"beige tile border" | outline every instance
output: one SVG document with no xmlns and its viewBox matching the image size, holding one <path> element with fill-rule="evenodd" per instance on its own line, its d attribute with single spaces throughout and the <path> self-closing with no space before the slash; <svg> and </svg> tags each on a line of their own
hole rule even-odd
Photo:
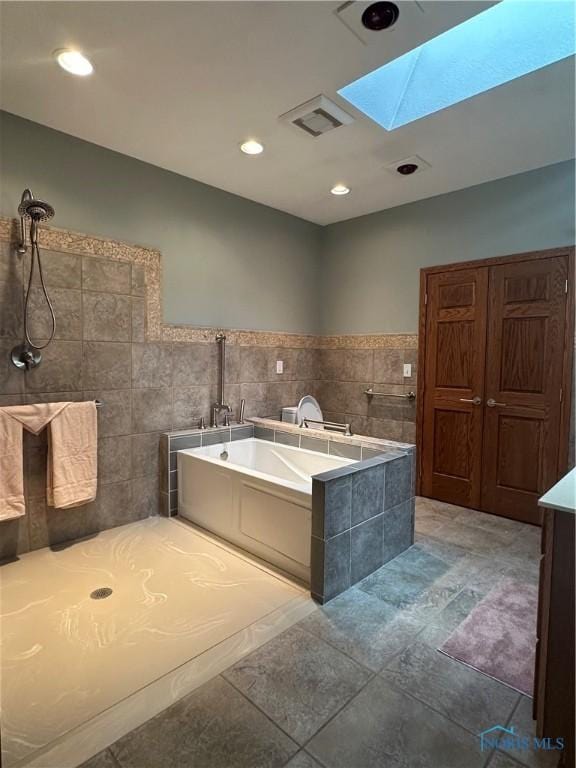
<svg viewBox="0 0 576 768">
<path fill-rule="evenodd" d="M 162 271 L 161 251 L 110 239 L 92 236 L 52 227 L 40 227 L 40 245 L 46 249 L 129 262 L 143 266 L 146 278 L 147 340 L 154 341 L 196 343 L 212 343 L 219 328 L 169 324 L 162 321 L 162 302 L 161 293 Z M 225 329 L 230 344 L 245 346 L 340 349 L 417 348 L 417 334 L 369 334 L 347 335 L 321 335 L 249 330 Z M 15 242 L 19 237 L 19 221 L 0 216 L 0 241 Z"/>
<path fill-rule="evenodd" d="M 370 349 L 391 348 L 400 349 L 411 348 L 416 349 L 418 345 L 418 338 L 417 334 L 352 334 L 348 335 L 329 335 L 317 337 L 317 346 L 321 348 L 346 349 Z"/>
</svg>

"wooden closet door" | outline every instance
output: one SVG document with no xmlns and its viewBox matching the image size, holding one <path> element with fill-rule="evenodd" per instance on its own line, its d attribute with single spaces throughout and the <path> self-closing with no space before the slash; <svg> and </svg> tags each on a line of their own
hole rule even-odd
<svg viewBox="0 0 576 768">
<path fill-rule="evenodd" d="M 488 324 L 486 366 L 486 398 L 484 412 L 484 432 L 481 509 L 527 522 L 539 523 L 541 515 L 536 501 L 557 479 L 561 425 L 561 391 L 563 379 L 568 267 L 568 257 L 560 256 L 499 265 L 490 268 L 488 299 Z"/>
<path fill-rule="evenodd" d="M 481 473 L 487 286 L 487 269 L 467 269 L 429 275 L 427 279 L 425 386 L 423 412 L 422 463 L 422 495 L 466 506 L 479 507 L 481 492 Z"/>
</svg>

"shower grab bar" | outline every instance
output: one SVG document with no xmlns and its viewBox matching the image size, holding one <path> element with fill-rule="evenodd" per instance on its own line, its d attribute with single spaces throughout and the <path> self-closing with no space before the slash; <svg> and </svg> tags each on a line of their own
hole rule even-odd
<svg viewBox="0 0 576 768">
<path fill-rule="evenodd" d="M 375 392 L 372 388 L 368 388 L 363 393 L 369 397 L 391 397 L 412 400 L 416 399 L 416 394 L 412 391 L 403 394 L 391 393 L 379 392 Z"/>
<path fill-rule="evenodd" d="M 309 424 L 323 425 L 327 431 L 335 431 L 343 433 L 346 436 L 353 436 L 350 423 L 340 423 L 328 421 L 309 419 L 311 418 L 303 418 L 302 422 L 300 425 L 301 428 L 308 428 Z"/>
</svg>

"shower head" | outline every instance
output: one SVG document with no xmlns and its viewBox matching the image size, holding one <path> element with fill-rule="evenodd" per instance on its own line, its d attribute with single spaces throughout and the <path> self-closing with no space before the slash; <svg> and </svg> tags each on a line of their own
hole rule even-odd
<svg viewBox="0 0 576 768">
<path fill-rule="evenodd" d="M 20 226 L 21 234 L 18 252 L 22 254 L 26 253 L 26 234 L 24 222 L 26 218 L 30 220 L 30 240 L 33 246 L 37 246 L 38 224 L 52 218 L 55 214 L 54 208 L 49 204 L 45 202 L 34 198 L 29 188 L 23 191 L 18 211 L 20 218 Z"/>
<path fill-rule="evenodd" d="M 52 218 L 55 214 L 54 208 L 49 204 L 43 201 L 32 198 L 27 199 L 23 199 L 19 206 L 18 211 L 19 215 L 30 219 L 35 222 L 47 221 Z"/>
</svg>

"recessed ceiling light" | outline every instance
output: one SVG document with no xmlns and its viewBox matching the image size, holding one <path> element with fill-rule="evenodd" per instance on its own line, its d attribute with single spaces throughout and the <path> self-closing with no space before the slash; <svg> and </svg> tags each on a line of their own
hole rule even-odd
<svg viewBox="0 0 576 768">
<path fill-rule="evenodd" d="M 404 176 L 411 175 L 418 170 L 418 165 L 415 163 L 405 163 L 398 166 L 396 170 L 399 174 Z"/>
<path fill-rule="evenodd" d="M 375 2 L 366 8 L 363 13 L 361 18 L 363 26 L 369 30 L 380 31 L 387 29 L 395 24 L 399 15 L 399 11 L 398 6 L 391 2 Z"/>
<path fill-rule="evenodd" d="M 91 63 L 83 54 L 76 50 L 68 49 L 61 49 L 54 52 L 54 55 L 58 63 L 63 69 L 72 74 L 79 76 L 85 76 L 90 75 L 93 71 L 93 67 Z"/>
<path fill-rule="evenodd" d="M 247 140 L 240 145 L 240 148 L 243 153 L 250 155 L 258 155 L 263 152 L 264 148 L 262 144 L 255 140 Z"/>
<path fill-rule="evenodd" d="M 330 190 L 333 195 L 342 196 L 342 195 L 346 195 L 350 192 L 350 188 L 349 188 L 343 184 L 337 184 Z"/>
</svg>

